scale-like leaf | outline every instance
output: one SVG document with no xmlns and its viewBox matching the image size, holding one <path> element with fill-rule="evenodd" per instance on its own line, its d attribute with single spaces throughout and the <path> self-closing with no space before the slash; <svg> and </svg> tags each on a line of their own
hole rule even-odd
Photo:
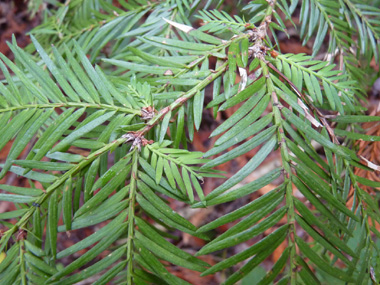
<svg viewBox="0 0 380 285">
<path fill-rule="evenodd" d="M 57 284 L 73 284 L 92 276 L 93 276 L 98 273 L 105 270 L 112 264 L 122 257 L 123 254 L 125 253 L 126 249 L 125 247 L 119 247 L 121 248 L 117 249 L 102 259 L 91 266 L 86 268 L 86 270 L 84 270 L 69 277 L 58 282 L 55 283 Z"/>
<path fill-rule="evenodd" d="M 283 241 L 287 235 L 288 226 L 284 225 L 249 248 L 237 254 L 222 261 L 203 272 L 202 275 L 203 276 L 216 273 L 217 272 L 225 269 L 235 265 L 240 262 L 256 254 L 264 249 L 269 246 L 273 245 L 274 243 L 278 243 L 278 240 Z"/>
<path fill-rule="evenodd" d="M 79 251 L 90 246 L 94 244 L 105 237 L 108 236 L 109 232 L 111 232 L 115 229 L 120 227 L 127 216 L 127 211 L 123 211 L 123 212 L 118 215 L 118 216 L 105 226 L 91 235 L 71 246 L 57 253 L 57 259 L 60 259 L 67 256 Z"/>
<path fill-rule="evenodd" d="M 200 271 L 200 272 L 204 271 L 204 266 L 201 266 L 192 262 L 190 262 L 183 258 L 179 256 L 177 252 L 173 253 L 165 249 L 165 247 L 164 247 L 166 243 L 162 244 L 161 245 L 157 243 L 159 241 L 154 241 L 146 237 L 137 231 L 136 233 L 136 237 L 144 246 L 147 249 L 162 259 L 163 259 L 177 265 L 193 270 Z M 178 248 L 177 251 L 181 251 Z"/>
<path fill-rule="evenodd" d="M 203 226 L 196 231 L 199 232 L 205 232 L 213 229 L 233 221 L 238 219 L 250 213 L 267 205 L 269 201 L 274 201 L 278 199 L 282 195 L 284 190 L 283 189 L 278 191 L 271 191 L 257 199 L 238 209 L 219 218 Z"/>
<path fill-rule="evenodd" d="M 325 248 L 341 259 L 344 262 L 349 265 L 352 265 L 350 261 L 338 250 L 331 244 L 326 240 L 316 231 L 310 226 L 300 217 L 296 214 L 296 220 L 300 225 L 315 241 L 319 243 Z"/>
<path fill-rule="evenodd" d="M 183 166 L 182 168 L 182 176 L 186 189 L 190 202 L 194 202 L 194 195 L 188 172 Z"/>
<path fill-rule="evenodd" d="M 30 203 L 35 201 L 36 199 L 36 197 L 29 196 L 23 195 L 18 195 L 6 194 L 0 193 L 0 201 L 6 201 L 16 203 Z"/>
<path fill-rule="evenodd" d="M 85 88 L 83 87 L 81 82 L 75 73 L 70 67 L 66 61 L 63 58 L 59 51 L 54 47 L 53 48 L 53 52 L 56 59 L 58 63 L 61 68 L 62 75 L 63 75 L 73 88 L 76 94 L 82 98 L 82 100 L 85 100 L 86 102 L 93 103 L 95 102 Z"/>
<path fill-rule="evenodd" d="M 270 98 L 271 97 L 266 94 L 250 112 L 244 117 L 239 121 L 230 129 L 219 138 L 214 144 L 219 145 L 231 139 L 236 136 L 240 133 L 244 131 L 251 123 L 256 121 L 263 113 L 268 105 Z"/>
<path fill-rule="evenodd" d="M 260 131 L 269 124 L 272 119 L 272 114 L 268 114 L 259 120 L 254 123 L 250 125 L 248 130 L 239 134 L 232 140 L 226 142 L 220 145 L 216 146 L 204 154 L 204 157 L 209 157 L 213 155 L 217 154 L 230 147 L 244 140 Z M 262 132 L 262 135 L 267 134 L 268 130 L 273 131 L 277 127 L 273 126 L 271 127 L 270 127 L 266 130 Z"/>
<path fill-rule="evenodd" d="M 220 134 L 226 131 L 234 125 L 248 113 L 261 99 L 264 96 L 265 92 L 263 89 L 263 91 L 256 95 L 257 96 L 252 96 L 241 106 L 237 112 L 236 112 L 219 126 L 214 130 L 210 136 L 212 137 Z M 236 98 L 236 96 L 235 96 L 230 99 Z M 244 90 L 244 91 L 250 88 L 248 86 L 248 88 Z M 242 92 L 238 94 L 240 95 Z"/>
<path fill-rule="evenodd" d="M 139 172 L 138 175 L 140 179 L 150 187 L 155 190 L 163 194 L 173 198 L 178 199 L 182 201 L 187 200 L 185 195 L 182 193 L 171 188 L 169 184 L 167 186 L 169 187 L 163 186 L 164 178 L 161 179 L 161 185 L 157 185 L 155 182 L 152 178 L 154 177 L 150 176 L 150 177 L 146 174 L 142 172 Z M 147 169 L 149 165 L 145 165 Z M 154 170 L 152 169 L 151 169 L 149 170 Z"/>
<path fill-rule="evenodd" d="M 166 282 L 169 284 L 174 284 L 172 285 L 179 284 L 187 285 L 191 284 L 179 278 L 174 275 L 170 274 L 167 270 L 156 257 L 149 252 L 139 241 L 136 241 L 136 250 L 141 253 L 137 257 L 137 261 L 144 266 L 145 264 L 148 265 L 148 269 L 152 272 L 159 276 L 162 280 L 162 282 Z"/>
<path fill-rule="evenodd" d="M 41 160 L 45 156 L 47 152 L 51 151 L 53 146 L 61 137 L 65 131 L 71 127 L 84 112 L 86 110 L 83 108 L 78 110 L 73 113 L 74 109 L 69 109 L 61 115 L 54 125 L 50 125 L 48 129 L 45 131 L 44 135 L 40 137 L 40 144 L 37 142 L 35 146 L 38 150 L 36 154 L 33 156 L 33 160 Z M 46 139 L 48 136 L 49 140 Z"/>
<path fill-rule="evenodd" d="M 37 161 L 39 162 L 34 161 L 20 160 L 13 160 L 13 163 L 21 166 L 25 168 L 30 169 L 35 168 L 33 169 L 50 170 L 63 171 L 71 169 L 71 168 L 75 165 L 66 163 L 50 162 L 43 162 Z"/>
<path fill-rule="evenodd" d="M 274 180 L 279 177 L 281 173 L 281 169 L 277 168 L 278 169 L 273 170 L 261 177 L 241 187 L 234 189 L 215 197 L 210 197 L 214 192 L 212 192 L 206 197 L 207 205 L 215 205 L 226 202 L 232 201 L 239 198 L 250 194 L 258 190 L 267 185 Z M 194 204 L 193 207 L 198 207 L 200 204 Z M 211 198 L 207 201 L 208 196 L 209 197 Z"/>
<path fill-rule="evenodd" d="M 281 256 L 277 261 L 272 268 L 259 282 L 259 284 L 270 284 L 280 273 L 283 269 L 286 264 L 287 260 L 289 256 L 290 250 L 289 248 L 286 248 L 283 252 Z"/>
<path fill-rule="evenodd" d="M 62 205 L 63 209 L 63 218 L 66 228 L 67 231 L 71 230 L 72 218 L 72 195 L 73 191 L 72 184 L 72 178 L 70 177 L 66 182 L 64 186 L 63 193 Z"/>
<path fill-rule="evenodd" d="M 21 195 L 36 196 L 43 194 L 43 192 L 41 189 L 33 188 L 21 187 L 3 184 L 0 184 L 0 189 L 8 192 Z"/>
<path fill-rule="evenodd" d="M 236 272 L 229 277 L 226 281 L 225 284 L 234 284 L 241 279 L 250 272 L 263 261 L 278 247 L 283 240 L 281 239 L 277 239 L 274 243 L 269 246 L 258 253 L 241 268 Z"/>
<path fill-rule="evenodd" d="M 140 218 L 136 217 L 136 223 L 139 227 L 139 230 L 148 237 L 153 240 L 162 244 L 165 249 L 182 258 L 198 265 L 204 268 L 205 266 L 209 266 L 207 262 L 203 261 L 200 259 L 194 257 L 188 253 L 184 251 L 180 250 L 175 246 L 166 240 L 166 239 L 159 235 L 159 233 L 154 230 L 149 224 Z"/>
<path fill-rule="evenodd" d="M 271 129 L 267 129 L 267 130 L 260 133 L 250 140 L 239 146 L 235 148 L 235 149 L 224 154 L 211 161 L 207 162 L 203 167 L 204 168 L 211 168 L 231 160 L 247 152 L 260 145 L 267 140 L 270 139 L 275 131 L 275 127 Z"/>
<path fill-rule="evenodd" d="M 147 199 L 147 200 L 151 202 L 155 208 L 161 212 L 170 219 L 179 224 L 191 230 L 196 230 L 196 227 L 188 221 L 178 214 L 172 210 L 169 206 L 153 193 L 151 189 L 145 184 L 142 182 L 138 181 L 137 184 L 140 190 Z"/>
<path fill-rule="evenodd" d="M 62 270 L 56 273 L 51 277 L 50 276 L 49 281 L 56 281 L 91 261 L 102 252 L 118 238 L 126 229 L 126 225 L 125 224 L 121 226 L 113 229 L 108 232 L 109 234 L 107 238 L 103 238 L 100 242 L 80 257 L 71 263 Z"/>
<path fill-rule="evenodd" d="M 13 137 L 20 129 L 29 119 L 36 112 L 35 108 L 30 110 L 25 110 L 21 112 L 13 118 L 12 119 L 7 125 L 3 126 L 1 126 L 1 131 L 3 135 L 1 136 L 0 141 L 0 149 L 4 149 L 3 148 Z"/>
<path fill-rule="evenodd" d="M 116 188 L 124 184 L 125 179 L 130 171 L 130 167 L 124 167 L 117 171 L 114 178 L 109 181 L 105 186 L 100 189 L 98 193 L 91 198 L 75 213 L 75 217 L 78 217 L 89 211 L 94 209 L 97 205 L 103 201 L 108 198 L 108 197 L 115 189 Z"/>
<path fill-rule="evenodd" d="M 167 225 L 171 227 L 179 229 L 184 232 L 186 232 L 192 235 L 207 239 L 207 236 L 202 234 L 196 234 L 194 230 L 189 229 L 188 226 L 185 227 L 178 223 L 174 221 L 155 208 L 150 202 L 140 195 L 137 195 L 136 198 L 138 202 L 145 211 L 157 219 L 163 222 Z"/>
<path fill-rule="evenodd" d="M 26 254 L 25 252 L 25 257 L 27 261 L 34 265 L 39 269 L 50 276 L 55 274 L 59 271 L 56 268 L 52 267 L 47 264 L 42 260 L 27 252 Z"/>
<path fill-rule="evenodd" d="M 336 145 L 319 133 L 312 128 L 306 122 L 295 116 L 292 112 L 285 108 L 282 111 L 289 121 L 297 126 L 299 130 L 303 131 L 306 135 L 310 136 L 310 138 L 315 140 L 335 153 L 347 159 L 351 159 L 356 156 L 354 153 L 346 148 Z"/>
<path fill-rule="evenodd" d="M 330 230 L 328 226 L 323 224 L 318 218 L 314 216 L 310 210 L 302 203 L 297 199 L 294 199 L 296 207 L 299 212 L 309 225 L 315 225 L 322 230 L 324 234 L 326 239 L 336 246 L 350 255 L 354 257 L 357 255 L 340 239 Z"/>
<path fill-rule="evenodd" d="M 305 171 L 305 168 L 299 167 L 297 167 L 297 172 L 299 175 L 300 179 L 304 181 L 308 185 L 313 185 L 313 191 L 326 200 L 329 204 L 334 205 L 334 207 L 342 212 L 346 215 L 352 218 L 357 221 L 359 221 L 357 217 L 339 201 L 334 197 L 333 196 L 328 190 L 330 188 L 327 183 L 326 183 L 321 179 L 319 179 L 316 175 L 309 171 Z"/>
<path fill-rule="evenodd" d="M 116 265 L 115 265 L 98 279 L 92 284 L 97 285 L 102 284 L 106 284 L 110 281 L 119 273 L 126 267 L 127 263 L 126 261 L 122 262 L 121 262 Z"/>
<path fill-rule="evenodd" d="M 208 51 L 214 48 L 216 46 L 209 44 L 197 43 L 191 42 L 187 42 L 178 40 L 170 39 L 159 37 L 151 37 L 150 36 L 149 41 L 153 42 L 158 43 L 166 47 L 187 50 L 188 53 L 190 51 L 188 50 L 199 51 Z"/>
<path fill-rule="evenodd" d="M 329 221 L 333 223 L 346 233 L 350 235 L 350 233 L 347 228 L 342 222 L 338 220 L 334 214 L 328 209 L 326 207 L 306 186 L 296 177 L 294 176 L 293 175 L 292 180 L 297 187 L 304 196 L 317 208 L 320 213 L 326 216 L 329 220 Z"/>
<path fill-rule="evenodd" d="M 66 102 L 66 99 L 58 87 L 48 75 L 44 72 L 40 66 L 39 66 L 32 60 L 30 55 L 26 53 L 15 44 L 13 45 L 8 45 L 18 59 L 24 66 L 29 72 L 32 75 L 33 79 L 37 80 L 42 87 L 42 91 L 40 88 L 37 92 L 45 93 L 49 92 L 49 100 L 53 102 Z"/>
<path fill-rule="evenodd" d="M 347 274 L 347 273 L 340 269 L 331 266 L 318 256 L 315 253 L 301 238 L 297 237 L 296 238 L 296 242 L 299 247 L 301 252 L 321 269 L 331 275 L 341 280 L 352 282 L 353 278 Z"/>
<path fill-rule="evenodd" d="M 339 115 L 334 118 L 330 119 L 333 121 L 343 123 L 358 123 L 373 122 L 380 121 L 380 116 L 372 116 L 354 115 Z"/>
<path fill-rule="evenodd" d="M 17 158 L 35 134 L 51 115 L 54 110 L 55 109 L 51 109 L 44 112 L 41 110 L 36 111 L 32 118 L 28 119 L 27 123 L 25 125 L 20 131 L 17 135 L 17 137 L 13 144 L 11 149 L 8 155 L 6 163 L 0 175 L 1 178 L 5 172 L 9 170 L 13 160 L 17 159 Z M 24 164 L 20 166 L 25 166 Z"/>
<path fill-rule="evenodd" d="M 299 274 L 303 281 L 308 284 L 313 284 L 317 285 L 321 284 L 318 279 L 314 274 L 307 264 L 301 257 L 297 256 L 297 263 L 301 265 L 302 269 L 300 270 Z"/>
<path fill-rule="evenodd" d="M 172 60 L 172 58 L 170 57 L 157 57 L 150 54 L 142 51 L 133 47 L 129 47 L 129 50 L 133 52 L 136 55 L 140 57 L 146 61 L 150 62 L 154 64 L 157 64 L 161 66 L 165 66 L 179 68 L 186 68 L 186 65 L 177 61 L 178 60 Z"/>
<path fill-rule="evenodd" d="M 12 219 L 23 215 L 28 210 L 26 209 L 21 209 L 19 210 L 11 211 L 3 213 L 0 213 L 0 220 Z"/>
<path fill-rule="evenodd" d="M 224 192 L 241 181 L 259 166 L 261 163 L 273 149 L 276 143 L 276 140 L 273 136 L 255 155 L 247 164 L 234 175 L 224 183 L 218 187 L 211 193 L 206 197 L 206 201 L 208 201 Z"/>
<path fill-rule="evenodd" d="M 281 208 L 271 215 L 255 226 L 246 230 L 231 235 L 226 237 L 222 240 L 214 241 L 202 248 L 203 249 L 196 254 L 198 255 L 202 255 L 222 249 L 228 247 L 230 247 L 254 237 L 255 236 L 276 224 L 284 215 L 286 211 L 286 208 Z"/>
<path fill-rule="evenodd" d="M 58 218 L 59 220 L 58 213 L 58 191 L 54 191 L 52 195 L 50 197 L 48 208 L 49 213 L 48 220 L 47 229 L 49 245 L 51 250 L 52 255 L 54 259 L 56 258 L 57 246 Z"/>
<path fill-rule="evenodd" d="M 60 151 L 70 144 L 72 142 L 77 139 L 81 137 L 103 123 L 111 118 L 115 113 L 116 112 L 109 112 L 93 120 L 87 124 L 73 131 L 70 135 L 66 137 L 56 145 L 55 145 L 51 151 L 51 152 Z"/>
</svg>

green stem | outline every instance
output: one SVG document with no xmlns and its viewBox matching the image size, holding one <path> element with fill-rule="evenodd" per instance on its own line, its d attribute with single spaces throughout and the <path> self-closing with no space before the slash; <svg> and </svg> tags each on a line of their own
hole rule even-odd
<svg viewBox="0 0 380 285">
<path fill-rule="evenodd" d="M 131 176 L 130 183 L 129 197 L 128 220 L 128 226 L 127 249 L 128 270 L 127 279 L 127 284 L 132 284 L 133 266 L 133 245 L 134 231 L 135 223 L 134 219 L 135 213 L 135 200 L 137 188 L 137 183 L 138 161 L 139 153 L 136 147 L 133 151 Z"/>
<path fill-rule="evenodd" d="M 20 243 L 19 250 L 20 248 L 20 269 L 21 283 L 22 285 L 26 285 L 27 284 L 26 277 L 25 261 L 24 256 L 24 245 L 25 247 L 24 241 L 22 238 L 19 243 Z"/>
<path fill-rule="evenodd" d="M 280 146 L 281 153 L 282 163 L 284 170 L 284 184 L 286 188 L 285 196 L 286 198 L 286 205 L 288 209 L 287 216 L 287 221 L 289 225 L 288 244 L 290 248 L 290 260 L 291 284 L 296 284 L 296 266 L 295 262 L 296 258 L 296 252 L 295 243 L 294 239 L 296 235 L 296 230 L 294 225 L 295 221 L 295 211 L 294 207 L 292 186 L 291 177 L 292 173 L 290 164 L 289 151 L 287 147 L 285 138 L 284 130 L 282 125 L 283 121 L 280 110 L 278 97 L 275 91 L 274 84 L 270 78 L 269 73 L 269 69 L 265 62 L 261 61 L 261 66 L 263 70 L 263 74 L 266 78 L 268 91 L 272 97 L 272 105 L 274 117 L 274 123 L 277 127 L 277 139 Z"/>
</svg>

